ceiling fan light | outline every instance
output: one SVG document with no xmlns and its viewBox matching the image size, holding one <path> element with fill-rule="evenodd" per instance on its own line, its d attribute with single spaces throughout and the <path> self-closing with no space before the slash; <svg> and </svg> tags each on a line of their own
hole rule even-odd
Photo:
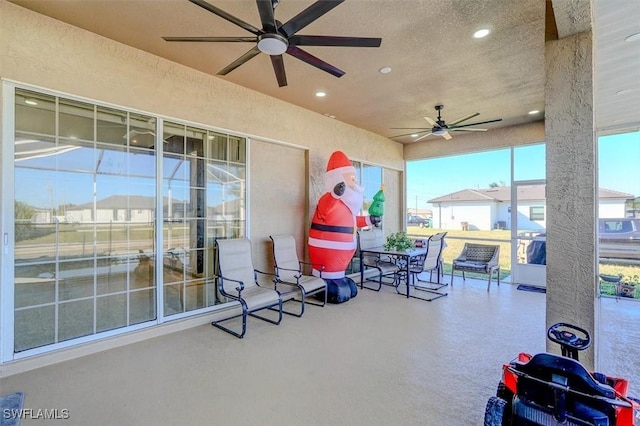
<svg viewBox="0 0 640 426">
<path fill-rule="evenodd" d="M 288 45 L 288 41 L 283 37 L 277 34 L 263 34 L 260 38 L 257 45 L 259 50 L 262 52 L 272 56 L 281 55 L 287 51 Z"/>
<path fill-rule="evenodd" d="M 490 30 L 488 29 L 481 29 L 477 31 L 473 34 L 474 39 L 475 38 L 483 38 L 487 36 L 490 32 Z"/>
<path fill-rule="evenodd" d="M 441 136 L 447 133 L 448 129 L 444 128 L 438 128 L 433 130 L 432 134 L 439 136 Z"/>
</svg>

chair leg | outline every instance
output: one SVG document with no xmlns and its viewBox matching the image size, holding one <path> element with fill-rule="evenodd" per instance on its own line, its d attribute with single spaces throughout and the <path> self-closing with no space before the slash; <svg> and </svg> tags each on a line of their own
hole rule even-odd
<svg viewBox="0 0 640 426">
<path fill-rule="evenodd" d="M 378 281 L 374 281 L 373 279 L 366 278 L 362 281 L 368 281 L 377 282 L 378 284 L 378 288 L 365 287 L 364 284 L 364 282 L 361 282 L 361 289 L 365 288 L 371 290 L 376 291 L 380 291 L 382 287 L 382 273 L 380 270 L 379 272 L 377 280 Z"/>
<path fill-rule="evenodd" d="M 239 338 L 243 338 L 245 334 L 246 330 L 247 314 L 246 304 L 242 301 L 240 301 L 242 305 L 242 314 L 231 317 L 221 320 L 212 322 L 211 325 L 231 334 Z M 242 316 L 242 328 L 240 333 L 234 331 L 229 328 L 222 325 L 220 323 L 233 319 L 239 317 L 237 316 Z"/>
</svg>

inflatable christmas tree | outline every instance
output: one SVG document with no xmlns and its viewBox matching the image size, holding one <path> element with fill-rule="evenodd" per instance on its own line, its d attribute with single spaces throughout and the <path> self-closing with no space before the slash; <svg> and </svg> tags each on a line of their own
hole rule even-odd
<svg viewBox="0 0 640 426">
<path fill-rule="evenodd" d="M 383 216 L 384 210 L 384 203 L 385 199 L 384 192 L 384 185 L 382 185 L 379 191 L 373 196 L 373 201 L 368 210 L 369 215 L 373 216 L 377 216 L 379 217 Z"/>
</svg>

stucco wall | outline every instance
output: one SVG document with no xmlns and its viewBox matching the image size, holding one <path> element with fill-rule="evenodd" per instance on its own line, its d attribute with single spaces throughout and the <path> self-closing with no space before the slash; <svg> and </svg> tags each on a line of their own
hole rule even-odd
<svg viewBox="0 0 640 426">
<path fill-rule="evenodd" d="M 545 106 L 547 143 L 546 148 L 547 184 L 547 326 L 557 322 L 568 322 L 587 329 L 595 339 L 596 308 L 595 303 L 597 268 L 595 215 L 597 207 L 596 176 L 596 137 L 594 133 L 593 101 L 592 42 L 591 33 L 583 33 L 556 41 L 547 43 L 545 55 L 546 67 L 546 95 Z M 580 356 L 582 362 L 593 369 L 595 360 L 591 347 Z M 557 351 L 557 345 L 548 344 L 548 350 Z"/>
</svg>

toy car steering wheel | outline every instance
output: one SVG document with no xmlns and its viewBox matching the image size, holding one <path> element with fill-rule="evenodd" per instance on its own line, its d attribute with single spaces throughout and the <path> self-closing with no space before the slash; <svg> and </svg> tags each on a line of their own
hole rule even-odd
<svg viewBox="0 0 640 426">
<path fill-rule="evenodd" d="M 559 344 L 579 351 L 587 349 L 591 343 L 591 339 L 589 333 L 585 330 L 576 326 L 566 323 L 556 323 L 548 329 L 547 337 L 552 341 Z M 574 331 L 579 332 L 583 337 L 578 336 Z"/>
</svg>

